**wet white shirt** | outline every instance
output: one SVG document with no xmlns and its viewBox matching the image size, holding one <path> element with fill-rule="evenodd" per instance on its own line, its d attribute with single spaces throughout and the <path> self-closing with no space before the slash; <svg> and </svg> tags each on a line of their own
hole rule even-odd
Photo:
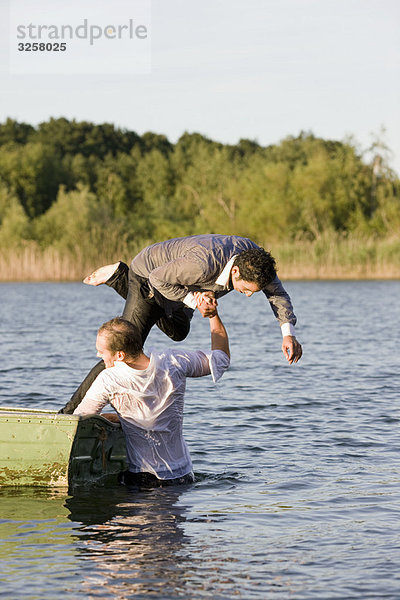
<svg viewBox="0 0 400 600">
<path fill-rule="evenodd" d="M 171 479 L 183 476 L 192 471 L 191 457 L 182 433 L 184 398 L 187 377 L 198 377 L 211 374 L 216 383 L 229 366 L 229 358 L 221 349 L 210 352 L 178 350 L 169 349 L 159 353 L 151 353 L 149 366 L 143 370 L 137 370 L 120 361 L 116 361 L 114 367 L 108 368 L 101 372 L 91 386 L 80 404 L 74 411 L 75 415 L 99 414 L 106 404 L 111 404 L 118 414 L 126 437 L 128 469 L 133 472 L 149 472 L 161 479 Z"/>
</svg>

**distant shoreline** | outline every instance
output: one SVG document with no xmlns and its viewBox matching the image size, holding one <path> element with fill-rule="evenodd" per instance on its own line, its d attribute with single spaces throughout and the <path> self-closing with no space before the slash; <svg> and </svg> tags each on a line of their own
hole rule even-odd
<svg viewBox="0 0 400 600">
<path fill-rule="evenodd" d="M 274 255 L 277 261 L 279 277 L 284 281 L 290 280 L 313 281 L 352 280 L 400 280 L 400 240 L 396 238 L 378 240 L 349 238 L 345 239 L 322 239 L 312 242 L 300 241 L 271 244 L 261 244 Z M 68 252 L 52 248 L 42 248 L 32 245 L 16 249 L 0 250 L 0 282 L 79 282 L 92 271 L 102 265 L 122 260 L 129 263 L 138 250 L 134 248 L 127 248 L 110 253 L 103 253 L 95 247 L 90 254 L 79 249 Z"/>
</svg>

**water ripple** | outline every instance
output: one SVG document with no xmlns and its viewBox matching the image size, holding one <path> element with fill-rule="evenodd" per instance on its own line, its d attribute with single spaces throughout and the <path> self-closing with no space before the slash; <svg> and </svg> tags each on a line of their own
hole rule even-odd
<svg viewBox="0 0 400 600">
<path fill-rule="evenodd" d="M 387 334 L 400 319 L 400 282 L 299 282 L 288 285 L 299 316 L 299 335 L 306 350 L 300 364 L 288 367 L 280 353 L 280 330 L 265 312 L 265 299 L 256 295 L 251 300 L 232 294 L 221 302 L 221 314 L 231 336 L 232 368 L 217 386 L 204 379 L 187 382 L 185 433 L 195 468 L 196 484 L 182 488 L 132 492 L 122 487 L 68 490 L 0 489 L 2 595 L 6 598 L 136 598 L 171 598 L 289 600 L 399 599 L 400 442 L 398 438 L 400 365 L 396 336 Z M 98 325 L 121 312 L 122 302 L 107 288 L 90 289 L 78 284 L 0 284 L 3 360 L 0 369 L 0 403 L 59 410 L 96 360 L 94 342 Z M 189 339 L 183 346 L 208 348 L 208 329 L 206 321 L 195 318 Z M 156 330 L 150 337 L 148 347 L 165 347 L 166 339 Z M 22 300 L 29 308 L 20 311 Z"/>
</svg>

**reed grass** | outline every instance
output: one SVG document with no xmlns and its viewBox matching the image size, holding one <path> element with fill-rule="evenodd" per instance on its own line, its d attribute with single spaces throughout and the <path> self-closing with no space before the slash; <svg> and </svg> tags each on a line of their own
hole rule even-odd
<svg viewBox="0 0 400 600">
<path fill-rule="evenodd" d="M 77 281 L 81 280 L 90 272 L 101 265 L 114 262 L 118 260 L 129 260 L 129 255 L 123 256 L 118 252 L 104 252 L 100 249 L 94 258 L 94 252 L 90 253 L 85 252 L 78 248 L 74 250 L 62 250 L 55 248 L 41 248 L 37 245 L 32 243 L 15 249 L 0 249 L 0 281 Z"/>
<path fill-rule="evenodd" d="M 297 280 L 368 279 L 400 279 L 400 236 L 378 240 L 352 237 L 346 238 L 331 235 L 312 242 L 301 240 L 274 244 L 273 248 L 265 242 L 264 247 L 270 250 L 277 260 L 280 278 Z M 55 248 L 42 248 L 33 242 L 17 248 L 0 249 L 0 281 L 78 281 L 99 266 L 121 260 L 129 263 L 132 258 L 145 244 L 141 243 L 135 244 L 121 243 L 114 249 L 96 246 L 63 250 Z"/>
<path fill-rule="evenodd" d="M 328 234 L 315 241 L 296 241 L 292 243 L 277 244 L 273 249 L 273 253 L 277 260 L 279 270 L 279 274 L 282 279 L 298 279 L 302 280 L 313 279 L 329 280 L 338 279 L 400 279 L 400 237 L 380 239 L 353 237 L 342 237 L 336 234 Z"/>
</svg>

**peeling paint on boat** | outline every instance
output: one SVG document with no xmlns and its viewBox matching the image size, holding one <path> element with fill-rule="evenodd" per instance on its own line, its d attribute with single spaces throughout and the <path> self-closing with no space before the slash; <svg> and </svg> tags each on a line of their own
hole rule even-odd
<svg viewBox="0 0 400 600">
<path fill-rule="evenodd" d="M 0 486 L 62 486 L 92 483 L 112 478 L 116 481 L 118 473 L 126 468 L 126 459 L 125 440 L 121 427 L 98 415 L 82 417 L 55 413 L 51 411 L 32 409 L 0 407 Z"/>
</svg>

